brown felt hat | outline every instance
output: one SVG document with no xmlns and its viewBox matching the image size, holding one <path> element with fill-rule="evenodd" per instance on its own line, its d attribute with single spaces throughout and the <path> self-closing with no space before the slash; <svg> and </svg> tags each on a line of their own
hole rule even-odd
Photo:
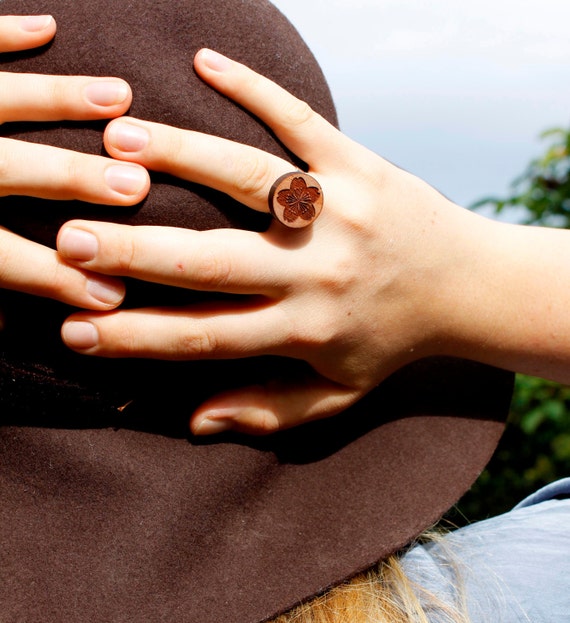
<svg viewBox="0 0 570 623">
<path fill-rule="evenodd" d="M 283 375 L 306 373 L 302 363 L 278 358 L 196 363 L 93 359 L 68 352 L 59 341 L 59 327 L 69 308 L 18 293 L 1 293 L 6 326 L 0 335 L 0 597 L 3 621 L 258 623 L 344 580 L 404 546 L 442 515 L 470 486 L 489 459 L 502 432 L 510 398 L 512 374 L 482 365 L 454 359 L 423 360 L 396 373 L 356 406 L 337 417 L 260 439 L 231 435 L 206 441 L 190 438 L 186 424 L 194 406 L 221 389 Z M 129 81 L 135 94 L 131 114 L 246 142 L 286 158 L 294 159 L 256 119 L 203 84 L 192 71 L 192 56 L 202 47 L 211 47 L 247 64 L 282 84 L 333 122 L 337 121 L 327 85 L 315 60 L 288 21 L 266 0 L 3 0 L 0 9 L 3 14 L 54 14 L 59 26 L 55 41 L 39 50 L 1 57 L 4 71 L 121 76 Z M 72 216 L 197 228 L 234 227 L 263 230 L 269 221 L 214 191 L 154 174 L 152 191 L 142 205 L 128 209 L 10 197 L 2 200 L 0 223 L 52 247 L 59 225 Z M 4 124 L 2 135 L 100 154 L 103 123 L 92 123 Z M 127 304 L 189 303 L 205 296 L 132 282 Z"/>
</svg>

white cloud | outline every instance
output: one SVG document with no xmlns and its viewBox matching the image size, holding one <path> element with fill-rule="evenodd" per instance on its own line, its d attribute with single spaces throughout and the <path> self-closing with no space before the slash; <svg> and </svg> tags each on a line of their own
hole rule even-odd
<svg viewBox="0 0 570 623">
<path fill-rule="evenodd" d="M 468 4 L 452 0 L 277 0 L 276 4 L 290 17 L 310 43 L 340 61 L 349 53 L 353 58 L 414 55 L 423 54 L 433 57 L 454 53 L 458 55 L 485 54 L 499 55 L 507 62 L 525 59 L 536 62 L 569 61 L 570 39 L 567 32 L 570 21 L 570 2 L 566 0 L 484 0 Z"/>
<path fill-rule="evenodd" d="M 357 140 L 428 180 L 460 203 L 469 203 L 483 195 L 505 192 L 508 184 L 540 149 L 536 138 L 543 129 L 570 122 L 570 0 L 479 0 L 470 4 L 456 0 L 273 0 L 300 30 L 322 65 L 336 99 L 343 129 Z"/>
</svg>

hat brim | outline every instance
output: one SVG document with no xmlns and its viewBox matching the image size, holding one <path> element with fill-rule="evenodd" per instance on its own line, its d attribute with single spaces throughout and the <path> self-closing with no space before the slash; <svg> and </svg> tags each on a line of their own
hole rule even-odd
<svg viewBox="0 0 570 623">
<path fill-rule="evenodd" d="M 471 485 L 490 458 L 501 435 L 509 403 L 512 375 L 488 367 L 451 359 L 423 360 L 398 372 L 361 403 L 337 417 L 264 438 L 227 437 L 204 443 L 161 434 L 158 420 L 169 416 L 158 407 L 146 416 L 140 407 L 126 416 L 122 428 L 78 429 L 14 426 L 2 428 L 2 530 L 3 572 L 0 594 L 5 614 L 24 611 L 29 618 L 47 621 L 134 620 L 168 620 L 195 623 L 255 623 L 281 612 L 366 568 L 402 547 L 435 522 Z M 151 416 L 158 431 L 148 430 Z M 146 421 L 147 433 L 139 430 Z"/>
</svg>

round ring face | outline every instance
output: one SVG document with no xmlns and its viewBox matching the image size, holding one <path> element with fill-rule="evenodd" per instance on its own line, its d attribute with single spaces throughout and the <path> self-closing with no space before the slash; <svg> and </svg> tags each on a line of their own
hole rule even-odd
<svg viewBox="0 0 570 623">
<path fill-rule="evenodd" d="M 323 207 L 323 193 L 320 184 L 311 176 L 302 172 L 293 172 L 279 177 L 271 188 L 269 195 L 269 208 L 272 215 L 284 225 L 290 228 L 304 228 L 314 222 L 321 212 Z"/>
</svg>

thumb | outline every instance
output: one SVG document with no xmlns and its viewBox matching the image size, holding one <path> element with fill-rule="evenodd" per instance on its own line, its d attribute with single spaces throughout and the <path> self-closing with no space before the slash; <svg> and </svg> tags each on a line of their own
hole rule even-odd
<svg viewBox="0 0 570 623">
<path fill-rule="evenodd" d="M 192 417 L 190 423 L 191 432 L 196 435 L 208 435 L 232 430 L 255 435 L 264 435 L 314 420 L 335 415 L 352 405 L 362 396 L 362 392 L 339 385 L 321 377 L 316 377 L 300 382 L 273 381 L 265 385 L 252 386 L 231 391 L 215 396 L 199 407 Z"/>
</svg>

